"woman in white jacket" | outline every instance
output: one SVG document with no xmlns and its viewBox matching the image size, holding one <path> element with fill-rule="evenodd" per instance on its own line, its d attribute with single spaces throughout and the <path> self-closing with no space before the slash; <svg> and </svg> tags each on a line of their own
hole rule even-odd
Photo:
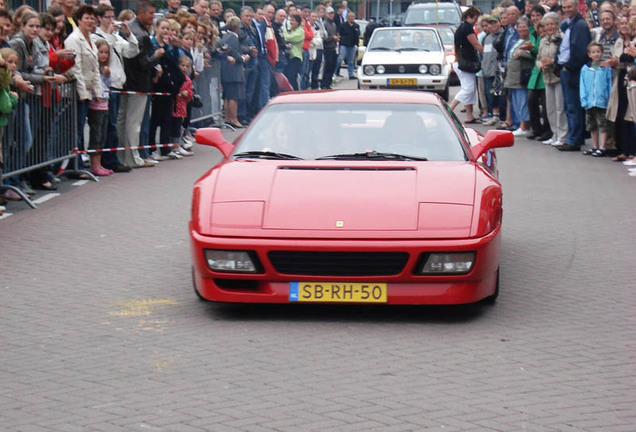
<svg viewBox="0 0 636 432">
<path fill-rule="evenodd" d="M 77 109 L 78 121 L 78 150 L 84 150 L 84 128 L 88 112 L 88 102 L 92 99 L 100 99 L 103 91 L 100 76 L 97 50 L 89 35 L 94 32 L 96 25 L 95 12 L 93 6 L 83 5 L 75 13 L 75 21 L 78 25 L 65 41 L 65 48 L 75 51 L 75 64 L 71 70 L 77 80 L 76 85 L 78 101 Z M 82 167 L 82 159 L 78 158 L 78 167 Z"/>
</svg>

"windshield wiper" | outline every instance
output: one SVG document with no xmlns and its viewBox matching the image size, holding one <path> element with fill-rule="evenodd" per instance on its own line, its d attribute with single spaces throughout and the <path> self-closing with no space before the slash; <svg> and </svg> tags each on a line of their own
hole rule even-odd
<svg viewBox="0 0 636 432">
<path fill-rule="evenodd" d="M 316 160 L 400 160 L 404 161 L 408 160 L 421 161 L 426 161 L 429 159 L 422 157 L 392 153 L 369 151 L 370 152 L 342 154 L 338 154 L 320 157 Z"/>
<path fill-rule="evenodd" d="M 400 51 L 419 51 L 430 52 L 430 50 L 429 49 L 414 47 L 404 47 L 406 48 L 401 48 Z"/>
<path fill-rule="evenodd" d="M 234 158 L 247 158 L 270 159 L 275 159 L 298 160 L 303 160 L 300 157 L 288 154 L 276 152 L 268 151 L 246 151 L 233 155 Z"/>
<path fill-rule="evenodd" d="M 374 47 L 370 48 L 370 51 L 380 50 L 383 51 L 395 51 L 395 49 L 388 47 L 378 46 L 380 47 Z"/>
</svg>

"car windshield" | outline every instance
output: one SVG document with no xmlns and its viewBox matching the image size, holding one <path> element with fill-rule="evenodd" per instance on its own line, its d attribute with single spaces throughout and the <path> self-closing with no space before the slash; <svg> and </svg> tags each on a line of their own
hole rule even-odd
<svg viewBox="0 0 636 432">
<path fill-rule="evenodd" d="M 467 159 L 458 134 L 448 118 L 438 106 L 430 104 L 362 103 L 309 103 L 270 104 L 258 117 L 239 142 L 233 155 L 235 159 L 243 158 L 256 159 L 291 159 L 396 160 L 462 161 Z"/>
<path fill-rule="evenodd" d="M 454 33 L 452 29 L 448 27 L 438 27 L 438 32 L 442 41 L 443 45 L 454 45 Z"/>
<path fill-rule="evenodd" d="M 369 43 L 368 49 L 371 51 L 443 51 L 440 45 L 439 40 L 433 29 L 405 29 L 396 28 L 377 31 L 375 31 Z"/>
<path fill-rule="evenodd" d="M 436 4 L 426 4 L 426 6 L 422 6 L 411 9 L 407 14 L 404 25 L 420 25 L 447 24 L 457 26 L 461 23 L 461 17 L 456 7 L 452 6 L 440 6 L 436 7 Z"/>
</svg>

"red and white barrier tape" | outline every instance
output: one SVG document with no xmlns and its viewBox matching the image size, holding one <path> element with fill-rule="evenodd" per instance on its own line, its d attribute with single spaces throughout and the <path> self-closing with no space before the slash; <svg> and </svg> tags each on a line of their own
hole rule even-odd
<svg viewBox="0 0 636 432">
<path fill-rule="evenodd" d="M 163 92 L 146 92 L 148 93 L 140 92 L 129 91 L 117 90 L 106 90 L 106 92 L 111 93 L 121 94 L 134 95 L 140 95 L 161 96 L 169 96 L 173 95 L 171 93 Z"/>
<path fill-rule="evenodd" d="M 160 144 L 140 146 L 122 147 L 112 148 L 96 149 L 80 150 L 76 148 L 74 149 L 74 153 L 79 154 L 102 153 L 105 152 L 111 152 L 128 150 L 143 149 L 157 148 L 168 147 L 173 147 L 179 145 L 178 143 L 171 143 L 169 144 Z"/>
</svg>

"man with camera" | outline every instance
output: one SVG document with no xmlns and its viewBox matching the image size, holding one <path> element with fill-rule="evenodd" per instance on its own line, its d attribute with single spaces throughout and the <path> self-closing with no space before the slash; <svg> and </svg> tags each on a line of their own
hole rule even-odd
<svg viewBox="0 0 636 432">
<path fill-rule="evenodd" d="M 105 38 L 110 47 L 110 74 L 112 81 L 111 90 L 119 91 L 123 90 L 126 80 L 123 61 L 124 58 L 132 58 L 139 54 L 138 41 L 126 22 L 115 21 L 114 7 L 101 4 L 96 9 L 96 15 L 99 25 L 91 36 L 92 41 Z M 109 97 L 108 126 L 106 143 L 105 148 L 115 148 L 120 146 L 117 136 L 117 117 L 121 99 L 121 93 L 110 93 Z M 105 152 L 102 156 L 102 165 L 106 168 L 118 172 L 127 172 L 131 170 L 129 166 L 122 164 L 119 160 L 116 152 Z"/>
</svg>

